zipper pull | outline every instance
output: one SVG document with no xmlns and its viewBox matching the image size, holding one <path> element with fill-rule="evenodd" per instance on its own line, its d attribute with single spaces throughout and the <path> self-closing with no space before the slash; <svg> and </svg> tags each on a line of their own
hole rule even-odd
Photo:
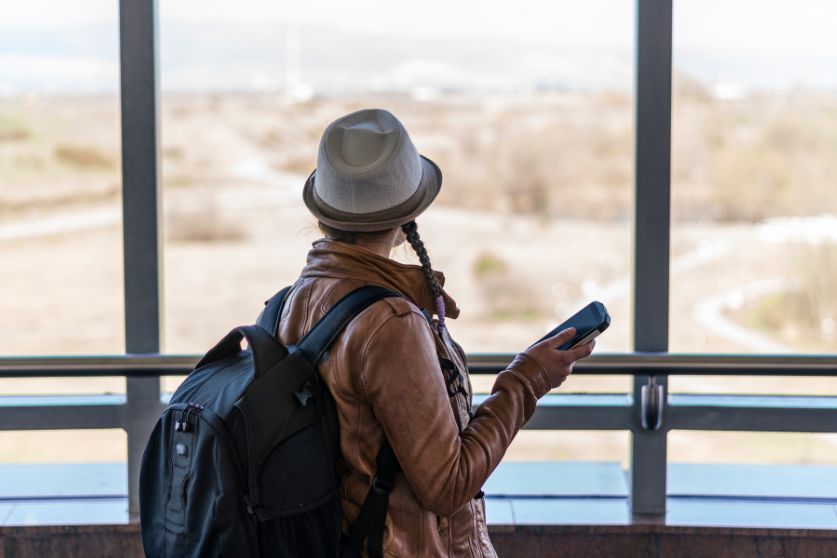
<svg viewBox="0 0 837 558">
<path fill-rule="evenodd" d="M 190 403 L 184 410 L 181 418 L 182 422 L 182 431 L 187 432 L 191 430 L 192 426 L 192 416 L 196 410 L 196 404 Z"/>
<path fill-rule="evenodd" d="M 189 417 L 191 410 L 191 406 L 187 406 L 181 413 L 181 420 L 180 424 L 181 428 L 181 432 L 188 432 L 190 428 Z"/>
<path fill-rule="evenodd" d="M 189 408 L 188 406 L 182 410 L 179 415 L 175 420 L 174 427 L 174 432 L 181 432 L 185 431 L 185 421 L 187 413 Z"/>
</svg>

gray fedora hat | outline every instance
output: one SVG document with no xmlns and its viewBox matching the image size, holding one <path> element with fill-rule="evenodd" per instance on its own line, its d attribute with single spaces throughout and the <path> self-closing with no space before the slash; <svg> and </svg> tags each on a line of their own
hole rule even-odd
<svg viewBox="0 0 837 558">
<path fill-rule="evenodd" d="M 439 193 L 442 180 L 441 171 L 435 163 L 418 153 L 402 123 L 388 111 L 377 109 L 365 109 L 342 117 L 330 124 L 324 131 L 319 148 L 317 166 L 305 183 L 302 197 L 308 209 L 322 222 L 337 229 L 349 231 L 379 231 L 397 227 L 412 220 L 426 209 Z"/>
</svg>

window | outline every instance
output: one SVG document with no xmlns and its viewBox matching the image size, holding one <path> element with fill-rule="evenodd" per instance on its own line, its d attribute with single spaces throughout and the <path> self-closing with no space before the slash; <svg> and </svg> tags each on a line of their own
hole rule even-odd
<svg viewBox="0 0 837 558">
<path fill-rule="evenodd" d="M 119 101 L 118 2 L 93 0 L 70 3 L 36 0 L 5 9 L 0 25 L 0 203 L 0 355 L 123 354 L 124 350 L 122 267 L 120 118 Z M 74 471 L 65 464 L 110 461 L 118 463 L 119 483 L 124 486 L 125 432 L 121 430 L 77 430 L 27 431 L 0 431 L 0 463 L 8 483 L 2 498 L 29 498 L 40 489 L 39 496 L 63 482 L 59 493 L 89 496 L 73 477 Z M 125 391 L 123 378 L 21 379 L 0 379 L 0 406 L 48 404 L 54 394 L 72 395 L 61 403 L 84 404 L 85 394 Z M 66 520 L 74 513 L 57 511 L 64 503 L 10 505 L 5 522 L 33 524 Z M 43 475 L 36 488 L 32 486 L 32 475 Z"/>
<path fill-rule="evenodd" d="M 124 353 L 123 336 L 120 137 L 117 1 L 86 0 L 71 5 L 41 0 L 35 0 L 6 11 L 0 23 L 0 200 L 0 354 L 34 355 Z"/>
<path fill-rule="evenodd" d="M 837 25 L 831 4 L 817 0 L 793 5 L 794 15 L 788 18 L 789 3 L 744 1 L 728 2 L 679 0 L 675 3 L 672 168 L 673 214 L 671 280 L 671 350 L 682 352 L 794 353 L 833 352 L 837 338 L 837 195 L 834 185 L 837 163 L 833 155 L 837 134 L 837 75 L 833 70 L 837 61 Z"/>
<path fill-rule="evenodd" d="M 278 6 L 252 0 L 243 4 L 179 2 L 161 4 L 162 122 L 166 225 L 166 352 L 204 351 L 233 324 L 253 321 L 263 300 L 299 275 L 309 244 L 321 235 L 301 202 L 301 185 L 316 164 L 317 145 L 324 126 L 340 115 L 371 104 L 391 110 L 403 120 L 419 150 L 440 164 L 445 178 L 439 200 L 417 221 L 434 266 L 446 273 L 448 290 L 464 311 L 449 327 L 469 352 L 519 351 L 594 298 L 604 301 L 614 316 L 613 328 L 600 340 L 603 351 L 629 350 L 629 285 L 633 155 L 631 6 L 621 3 L 521 2 L 510 12 L 503 3 L 455 4 L 432 2 L 407 13 L 398 4 L 321 2 Z M 395 250 L 395 258 L 416 262 L 408 247 Z"/>
</svg>

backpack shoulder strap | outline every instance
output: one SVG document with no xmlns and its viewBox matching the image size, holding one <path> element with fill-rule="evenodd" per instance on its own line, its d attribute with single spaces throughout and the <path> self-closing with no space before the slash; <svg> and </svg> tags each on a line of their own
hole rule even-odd
<svg viewBox="0 0 837 558">
<path fill-rule="evenodd" d="M 265 307 L 259 315 L 256 324 L 276 337 L 277 332 L 282 309 L 286 298 L 292 287 L 288 286 L 279 291 L 272 297 L 265 302 Z"/>
<path fill-rule="evenodd" d="M 361 558 L 365 540 L 369 558 L 383 558 L 383 537 L 388 506 L 389 496 L 395 485 L 396 476 L 401 470 L 398 460 L 388 441 L 385 439 L 376 458 L 376 471 L 360 511 L 348 534 L 348 539 L 341 558 Z"/>
<path fill-rule="evenodd" d="M 341 332 L 355 316 L 375 302 L 384 298 L 403 296 L 398 293 L 380 286 L 368 285 L 357 289 L 344 297 L 331 308 L 325 315 L 303 338 L 297 346 L 310 362 L 315 365 L 320 359 L 326 350 Z"/>
</svg>

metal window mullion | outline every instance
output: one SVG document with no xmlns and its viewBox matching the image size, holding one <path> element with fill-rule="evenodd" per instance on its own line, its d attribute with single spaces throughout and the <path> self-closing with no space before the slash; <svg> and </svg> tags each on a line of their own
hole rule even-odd
<svg viewBox="0 0 837 558">
<path fill-rule="evenodd" d="M 161 202 L 159 173 L 157 35 L 157 0 L 120 0 L 120 58 L 122 165 L 122 180 L 125 327 L 126 353 L 154 354 L 160 351 L 162 294 L 161 285 Z M 128 437 L 128 474 L 129 516 L 136 521 L 139 513 L 139 465 L 146 440 L 160 411 L 159 378 L 130 378 L 126 379 L 127 399 L 123 425 Z"/>
<path fill-rule="evenodd" d="M 635 79 L 635 195 L 633 305 L 633 345 L 636 352 L 668 352 L 669 286 L 671 90 L 672 28 L 672 0 L 637 0 Z M 643 430 L 641 423 L 640 392 L 649 380 L 649 376 L 634 376 L 634 403 L 631 455 L 631 504 L 633 514 L 665 514 L 666 496 L 666 428 L 653 431 Z M 667 376 L 656 376 L 656 383 L 667 390 Z"/>
<path fill-rule="evenodd" d="M 123 405 L 78 405 L 70 404 L 68 405 L 45 405 L 33 406 L 29 405 L 7 406 L 0 407 L 0 431 L 55 430 L 120 428 L 123 423 Z"/>
<path fill-rule="evenodd" d="M 667 411 L 667 429 L 716 431 L 783 432 L 828 433 L 837 432 L 837 408 L 774 407 L 770 408 L 755 406 L 732 407 L 717 405 L 670 405 Z"/>
<path fill-rule="evenodd" d="M 538 405 L 534 414 L 523 428 L 530 430 L 625 430 L 631 427 L 632 421 L 631 408 L 627 406 L 554 406 Z"/>
</svg>

